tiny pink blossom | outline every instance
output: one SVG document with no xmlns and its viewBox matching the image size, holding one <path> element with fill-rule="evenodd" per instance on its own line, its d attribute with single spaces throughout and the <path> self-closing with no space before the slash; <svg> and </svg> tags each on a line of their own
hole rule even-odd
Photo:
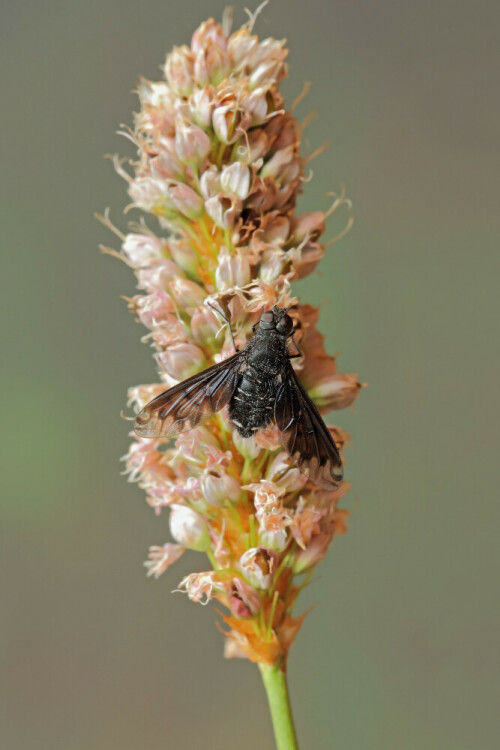
<svg viewBox="0 0 500 750">
<path fill-rule="evenodd" d="M 210 541 L 209 532 L 209 528 L 204 518 L 198 513 L 187 506 L 174 504 L 170 506 L 171 510 L 169 520 L 170 530 L 172 535 L 177 542 L 190 549 L 202 551 L 208 547 Z"/>
<path fill-rule="evenodd" d="M 190 219 L 198 218 L 202 215 L 204 208 L 203 200 L 199 194 L 187 185 L 179 182 L 171 182 L 168 190 L 168 194 L 171 200 L 180 213 Z"/>
<path fill-rule="evenodd" d="M 219 251 L 218 263 L 215 275 L 216 284 L 219 291 L 223 291 L 237 286 L 242 287 L 250 282 L 251 276 L 250 265 L 246 256 L 239 252 L 235 254 L 230 253 L 226 247 L 222 246 Z"/>
<path fill-rule="evenodd" d="M 185 550 L 182 545 L 167 543 L 162 546 L 150 546 L 149 551 L 148 560 L 143 564 L 147 569 L 147 576 L 153 576 L 157 579 L 174 563 L 181 557 Z"/>
<path fill-rule="evenodd" d="M 209 571 L 201 573 L 193 573 L 185 577 L 179 584 L 177 591 L 185 591 L 190 599 L 195 602 L 205 605 L 210 601 L 214 592 L 222 592 L 224 589 L 222 585 L 217 579 L 217 575 L 215 571 Z"/>
<path fill-rule="evenodd" d="M 214 46 L 218 47 L 224 50 L 227 48 L 227 38 L 220 24 L 215 22 L 211 17 L 208 21 L 202 22 L 193 34 L 191 41 L 191 48 L 194 53 L 208 49 Z"/>
<path fill-rule="evenodd" d="M 134 298 L 139 319 L 147 328 L 151 329 L 163 321 L 168 319 L 171 313 L 175 312 L 175 305 L 173 299 L 166 291 L 159 290 L 147 295 L 139 295 Z"/>
<path fill-rule="evenodd" d="M 298 545 L 304 550 L 309 545 L 313 536 L 320 533 L 320 522 L 323 516 L 322 512 L 319 509 L 306 504 L 305 498 L 301 497 L 293 514 L 293 519 L 290 528 L 290 530 Z"/>
<path fill-rule="evenodd" d="M 162 257 L 164 249 L 166 245 L 165 241 L 148 234 L 128 234 L 125 239 L 122 245 L 122 250 L 132 263 L 138 267 L 144 266 L 149 263 Z"/>
<path fill-rule="evenodd" d="M 204 291 L 200 285 L 190 280 L 180 277 L 172 280 L 169 285 L 169 289 L 175 302 L 182 308 L 192 311 L 204 302 L 206 295 Z"/>
<path fill-rule="evenodd" d="M 239 577 L 232 578 L 232 587 L 229 596 L 229 601 L 231 610 L 237 617 L 246 618 L 253 616 L 260 610 L 262 604 L 259 594 L 252 587 L 247 584 Z"/>
<path fill-rule="evenodd" d="M 170 344 L 164 351 L 156 353 L 155 357 L 161 369 L 165 370 L 174 379 L 180 381 L 189 377 L 202 369 L 205 363 L 205 357 L 203 351 L 195 345 L 187 342 L 178 342 Z"/>
<path fill-rule="evenodd" d="M 281 488 L 286 492 L 295 492 L 300 490 L 304 487 L 308 480 L 307 476 L 302 473 L 291 461 L 287 452 L 283 451 L 276 455 L 268 467 L 266 473 L 266 478 L 272 481 L 277 487 Z"/>
<path fill-rule="evenodd" d="M 221 468 L 209 469 L 204 472 L 201 482 L 201 486 L 204 497 L 209 504 L 213 506 L 220 506 L 228 502 L 236 502 L 241 493 L 241 488 L 237 480 Z"/>
<path fill-rule="evenodd" d="M 192 78 L 193 72 L 193 63 L 192 56 L 188 48 L 184 46 L 182 48 L 174 47 L 173 51 L 168 55 L 165 67 L 165 74 L 168 82 L 173 91 L 182 96 L 187 96 L 191 93 L 193 86 L 193 82 Z"/>
<path fill-rule="evenodd" d="M 209 87 L 198 89 L 190 98 L 189 103 L 189 107 L 193 118 L 200 127 L 206 129 L 210 126 L 212 117 L 213 105 L 212 96 L 211 98 Z"/>
<path fill-rule="evenodd" d="M 210 151 L 210 140 L 207 134 L 198 126 L 184 122 L 179 122 L 176 128 L 175 145 L 177 154 L 180 160 L 187 164 L 196 168 L 205 160 Z"/>
<path fill-rule="evenodd" d="M 233 195 L 243 200 L 247 197 L 250 189 L 251 176 L 249 168 L 240 162 L 236 162 L 223 168 L 220 178 L 221 191 L 227 195 Z"/>
<path fill-rule="evenodd" d="M 205 201 L 205 208 L 207 213 L 217 226 L 223 229 L 232 229 L 240 212 L 240 206 L 239 199 L 227 197 L 223 195 L 217 195 L 210 198 Z"/>
<path fill-rule="evenodd" d="M 170 260 L 164 258 L 160 259 L 151 260 L 147 267 L 140 268 L 137 272 L 138 284 L 139 288 L 143 289 L 150 294 L 157 291 L 165 291 L 168 283 L 174 278 L 183 277 L 183 275 L 177 264 Z"/>
<path fill-rule="evenodd" d="M 204 346 L 215 346 L 217 339 L 222 340 L 221 331 L 221 322 L 214 311 L 208 305 L 201 305 L 194 310 L 191 320 L 191 326 L 193 337 L 196 342 Z"/>
<path fill-rule="evenodd" d="M 240 566 L 244 575 L 255 588 L 266 589 L 270 587 L 276 566 L 277 556 L 275 551 L 260 547 L 250 548 L 240 557 Z"/>
</svg>

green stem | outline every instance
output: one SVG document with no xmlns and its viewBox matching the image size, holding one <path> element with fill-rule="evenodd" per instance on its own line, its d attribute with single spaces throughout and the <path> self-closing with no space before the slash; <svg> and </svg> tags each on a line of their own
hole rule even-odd
<svg viewBox="0 0 500 750">
<path fill-rule="evenodd" d="M 286 677 L 286 672 L 278 665 L 259 664 L 259 667 L 266 691 L 275 735 L 277 750 L 298 750 L 297 738 L 296 738 L 288 692 Z"/>
</svg>

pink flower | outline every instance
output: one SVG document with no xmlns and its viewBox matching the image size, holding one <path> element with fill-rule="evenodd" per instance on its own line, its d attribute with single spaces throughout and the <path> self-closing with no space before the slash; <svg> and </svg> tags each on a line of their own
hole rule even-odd
<svg viewBox="0 0 500 750">
<path fill-rule="evenodd" d="M 174 302 L 168 293 L 162 290 L 159 290 L 148 295 L 139 295 L 134 298 L 139 319 L 146 327 L 151 329 L 169 317 L 170 313 L 176 312 Z"/>
<path fill-rule="evenodd" d="M 217 579 L 216 571 L 209 571 L 202 573 L 194 573 L 187 576 L 180 582 L 178 591 L 184 590 L 192 601 L 206 605 L 212 597 L 214 592 L 220 592 L 224 590 L 222 585 Z"/>
<path fill-rule="evenodd" d="M 221 468 L 216 469 L 209 469 L 204 472 L 201 482 L 202 493 L 206 501 L 212 506 L 220 506 L 227 502 L 236 502 L 241 493 L 241 487 L 237 480 Z"/>
<path fill-rule="evenodd" d="M 165 241 L 148 234 L 128 234 L 125 239 L 122 245 L 122 250 L 132 263 L 138 267 L 144 266 L 162 257 L 166 247 Z"/>
<path fill-rule="evenodd" d="M 140 292 L 128 301 L 130 309 L 147 330 L 142 340 L 152 348 L 163 383 L 139 386 L 129 390 L 129 403 L 136 413 L 167 388 L 233 355 L 235 350 L 245 347 L 263 310 L 277 306 L 287 309 L 295 324 L 294 338 L 304 355 L 292 361 L 304 386 L 322 411 L 352 404 L 361 386 L 356 376 L 337 372 L 336 359 L 327 353 L 317 327 L 318 311 L 292 296 L 291 283 L 312 271 L 326 250 L 321 241 L 327 216 L 347 199 L 339 196 L 330 210 L 296 214 L 297 199 L 307 181 L 300 149 L 303 133 L 292 112 L 287 110 L 279 85 L 287 70 L 285 42 L 253 36 L 254 14 L 244 28 L 231 32 L 230 14 L 226 13 L 221 25 L 210 19 L 194 32 L 190 46 L 175 47 L 166 59 L 163 82 L 138 81 L 140 105 L 131 135 L 137 154 L 125 170 L 123 160 L 114 158 L 115 169 L 126 181 L 134 206 L 144 213 L 121 239 L 121 256 L 134 271 Z M 192 416 L 200 405 L 201 423 L 186 432 L 150 439 L 135 438 L 125 458 L 127 476 L 144 490 L 148 504 L 158 516 L 167 507 L 173 543 L 151 547 L 146 565 L 148 575 L 158 577 L 189 548 L 206 554 L 215 569 L 186 576 L 178 586 L 194 601 L 205 604 L 214 597 L 226 610 L 228 656 L 244 656 L 261 664 L 282 665 L 302 620 L 290 614 L 302 585 L 293 578 L 321 561 L 334 535 L 345 532 L 347 511 L 336 507 L 349 487 L 345 482 L 335 493 L 320 489 L 303 474 L 286 451 L 275 423 L 243 439 L 229 418 L 227 407 L 212 415 L 209 401 L 215 394 L 178 389 L 178 412 Z M 329 429 L 341 452 L 348 438 L 340 428 Z"/>
<path fill-rule="evenodd" d="M 164 351 L 158 352 L 155 356 L 159 366 L 169 374 L 174 379 L 180 381 L 189 377 L 204 368 L 205 358 L 202 350 L 193 344 L 186 342 L 171 343 Z"/>
<path fill-rule="evenodd" d="M 278 557 L 275 551 L 260 547 L 248 549 L 240 558 L 240 566 L 242 571 L 245 576 L 255 588 L 266 589 L 270 587 L 277 564 Z"/>
<path fill-rule="evenodd" d="M 310 542 L 314 534 L 320 534 L 320 522 L 323 516 L 320 510 L 312 506 L 306 505 L 305 499 L 301 497 L 294 512 L 290 530 L 297 543 L 302 549 L 306 549 Z"/>
<path fill-rule="evenodd" d="M 181 557 L 186 549 L 181 545 L 167 543 L 162 546 L 150 546 L 149 551 L 148 559 L 144 564 L 147 569 L 147 576 L 153 576 L 157 579 L 174 563 Z"/>
<path fill-rule="evenodd" d="M 171 534 L 178 543 L 187 548 L 202 551 L 209 545 L 209 528 L 207 523 L 203 517 L 187 506 L 174 504 L 170 506 L 170 516 L 169 521 Z"/>
</svg>

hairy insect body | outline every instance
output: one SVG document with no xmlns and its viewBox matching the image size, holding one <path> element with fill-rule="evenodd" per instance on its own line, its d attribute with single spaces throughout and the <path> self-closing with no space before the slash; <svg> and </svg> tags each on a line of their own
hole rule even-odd
<svg viewBox="0 0 500 750">
<path fill-rule="evenodd" d="M 274 419 L 274 407 L 280 382 L 280 375 L 289 357 L 284 337 L 272 331 L 261 331 L 251 341 L 245 353 L 246 365 L 235 393 L 229 404 L 229 418 L 242 437 L 251 437 L 257 430 L 267 427 Z"/>
<path fill-rule="evenodd" d="M 283 446 L 296 466 L 317 485 L 327 490 L 337 490 L 342 481 L 342 461 L 331 434 L 297 376 L 289 360 L 301 354 L 293 338 L 293 321 L 285 309 L 274 306 L 272 310 L 262 312 L 259 323 L 254 326 L 254 335 L 243 349 L 224 360 L 174 386 L 148 403 L 135 418 L 135 431 L 141 438 L 166 438 L 192 429 L 223 408 L 228 407 L 230 420 L 239 434 L 244 437 L 250 437 L 273 422 L 280 433 Z M 297 348 L 297 353 L 290 353 L 287 342 L 290 338 Z"/>
</svg>

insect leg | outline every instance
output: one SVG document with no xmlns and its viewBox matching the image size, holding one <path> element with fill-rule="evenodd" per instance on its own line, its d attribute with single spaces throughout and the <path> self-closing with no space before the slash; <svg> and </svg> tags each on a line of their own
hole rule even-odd
<svg viewBox="0 0 500 750">
<path fill-rule="evenodd" d="M 297 353 L 289 355 L 289 357 L 290 359 L 295 358 L 302 357 L 303 355 L 297 343 L 293 337 L 293 335 L 292 334 L 291 338 L 297 350 Z"/>
<path fill-rule="evenodd" d="M 220 316 L 227 324 L 229 328 L 230 333 L 233 345 L 236 352 L 240 351 L 236 345 L 230 322 L 226 316 L 222 312 L 209 302 L 207 300 L 206 304 Z"/>
</svg>

